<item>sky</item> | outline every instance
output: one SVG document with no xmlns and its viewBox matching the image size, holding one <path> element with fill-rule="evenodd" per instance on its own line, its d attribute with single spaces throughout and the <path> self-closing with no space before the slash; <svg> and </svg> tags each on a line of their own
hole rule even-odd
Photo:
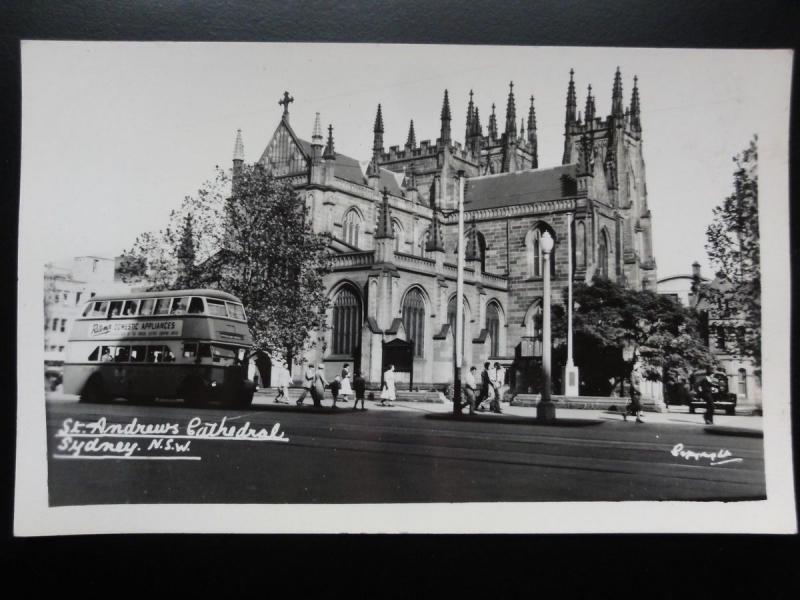
<svg viewBox="0 0 800 600">
<path fill-rule="evenodd" d="M 310 140 L 315 113 L 320 112 L 323 125 L 333 124 L 336 151 L 365 161 L 371 156 L 372 130 L 377 104 L 382 103 L 385 147 L 404 144 L 410 119 L 414 119 L 417 141 L 438 138 L 443 92 L 449 90 L 454 138 L 463 141 L 468 91 L 472 90 L 485 129 L 493 102 L 497 105 L 498 126 L 503 129 L 509 81 L 513 80 L 518 121 L 527 115 L 530 94 L 535 95 L 540 167 L 559 166 L 563 149 L 565 101 L 570 68 L 574 68 L 579 110 L 583 111 L 587 85 L 592 84 L 599 116 L 609 114 L 615 68 L 621 67 L 625 105 L 629 104 L 634 74 L 639 78 L 646 180 L 659 278 L 691 272 L 691 263 L 700 261 L 705 276 L 712 272 L 703 244 L 713 210 L 732 190 L 733 156 L 746 147 L 753 134 L 759 134 L 760 155 L 782 156 L 788 132 L 790 53 L 783 51 L 325 44 L 52 42 L 22 42 L 22 118 L 21 229 L 35 239 L 37 256 L 58 262 L 80 255 L 115 256 L 131 246 L 138 233 L 165 227 L 171 210 L 213 176 L 215 165 L 230 167 L 236 130 L 241 128 L 247 163 L 259 159 L 282 115 L 278 101 L 286 89 L 295 99 L 289 108 L 291 125 L 299 136 Z M 760 201 L 789 202 L 781 196 Z"/>
</svg>

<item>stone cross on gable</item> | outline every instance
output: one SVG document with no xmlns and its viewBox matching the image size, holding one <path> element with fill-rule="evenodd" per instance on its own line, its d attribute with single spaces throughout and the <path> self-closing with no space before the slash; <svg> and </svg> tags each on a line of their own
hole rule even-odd
<svg viewBox="0 0 800 600">
<path fill-rule="evenodd" d="M 282 99 L 277 103 L 283 106 L 283 116 L 282 114 L 283 119 L 288 120 L 289 115 L 288 108 L 289 103 L 293 102 L 295 100 L 289 95 L 288 91 L 285 91 Z"/>
</svg>

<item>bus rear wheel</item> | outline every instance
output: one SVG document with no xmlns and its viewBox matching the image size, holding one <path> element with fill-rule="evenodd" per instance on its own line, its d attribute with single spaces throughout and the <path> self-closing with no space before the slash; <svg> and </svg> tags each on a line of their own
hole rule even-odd
<svg viewBox="0 0 800 600">
<path fill-rule="evenodd" d="M 102 382 L 99 378 L 95 377 L 95 378 L 90 379 L 84 387 L 80 397 L 80 402 L 98 404 L 107 402 L 109 398 L 107 394 L 105 393 Z"/>
</svg>

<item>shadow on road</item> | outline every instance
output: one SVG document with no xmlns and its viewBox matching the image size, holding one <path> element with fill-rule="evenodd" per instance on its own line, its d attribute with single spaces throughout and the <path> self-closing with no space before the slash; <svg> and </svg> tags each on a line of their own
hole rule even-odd
<svg viewBox="0 0 800 600">
<path fill-rule="evenodd" d="M 457 415 L 451 413 L 425 414 L 426 419 L 450 421 L 473 422 L 511 424 L 518 424 L 548 426 L 579 427 L 602 424 L 606 421 L 597 419 L 583 419 L 557 418 L 552 421 L 541 421 L 534 417 L 526 417 L 507 415 L 496 415 L 477 414 L 471 415 L 467 414 Z"/>
</svg>

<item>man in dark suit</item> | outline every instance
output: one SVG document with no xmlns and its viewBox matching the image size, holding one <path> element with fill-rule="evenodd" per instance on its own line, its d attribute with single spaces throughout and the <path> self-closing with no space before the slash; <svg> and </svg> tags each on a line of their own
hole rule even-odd
<svg viewBox="0 0 800 600">
<path fill-rule="evenodd" d="M 493 390 L 489 374 L 490 364 L 489 362 L 485 362 L 483 371 L 481 373 L 481 392 L 478 399 L 477 406 L 477 411 L 484 411 L 482 404 L 487 398 L 493 397 Z"/>
</svg>

